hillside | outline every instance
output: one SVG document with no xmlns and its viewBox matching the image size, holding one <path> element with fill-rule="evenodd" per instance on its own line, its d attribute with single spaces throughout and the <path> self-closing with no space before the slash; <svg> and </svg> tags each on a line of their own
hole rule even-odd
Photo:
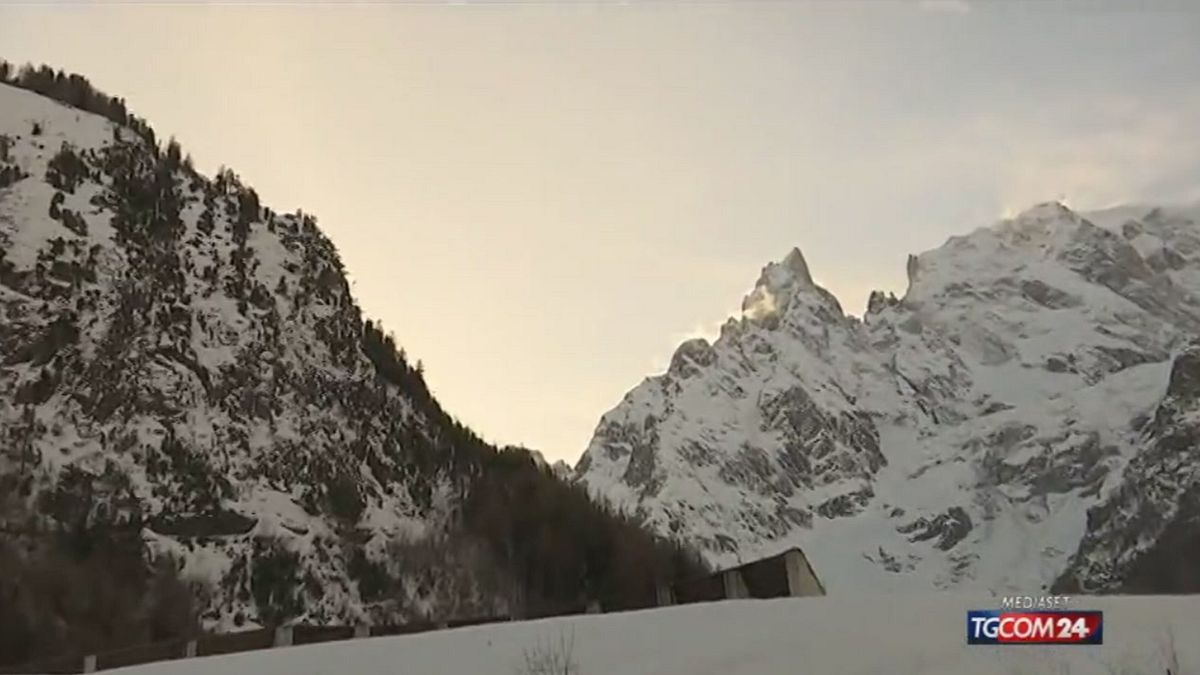
<svg viewBox="0 0 1200 675">
<path fill-rule="evenodd" d="M 369 639 L 170 662 L 108 672 L 147 675 L 169 675 L 255 673 L 261 675 L 316 675 L 347 670 L 364 675 L 420 674 L 425 675 L 503 675 L 548 673 L 527 667 L 527 654 L 567 653 L 559 645 L 570 645 L 571 675 L 790 675 L 796 672 L 913 675 L 997 675 L 1061 673 L 1080 675 L 1191 673 L 1200 669 L 1200 648 L 1185 637 L 1200 618 L 1200 605 L 1190 598 L 1075 598 L 1075 607 L 1104 610 L 1104 644 L 1099 646 L 967 646 L 964 637 L 965 610 L 995 607 L 993 598 L 958 594 L 927 594 L 893 598 L 885 604 L 877 598 L 811 598 L 762 601 L 730 601 L 617 614 L 570 617 L 465 628 L 406 637 Z"/>
<path fill-rule="evenodd" d="M 654 579 L 697 569 L 694 559 L 590 501 L 582 489 L 564 484 L 525 449 L 496 450 L 446 413 L 384 328 L 362 319 L 335 248 L 308 213 L 276 213 L 231 171 L 201 176 L 176 142 L 160 143 L 147 123 L 128 114 L 123 101 L 100 94 L 84 78 L 43 68 L 16 72 L 0 61 L 0 140 L 0 496 L 1 555 L 29 569 L 0 579 L 0 591 L 18 599 L 5 607 L 46 613 L 57 631 L 76 620 L 104 625 L 69 643 L 138 640 L 95 618 L 101 608 L 58 609 L 52 596 L 92 593 L 115 582 L 104 571 L 112 560 L 133 561 L 128 596 L 143 593 L 138 565 L 161 566 L 193 589 L 203 626 L 221 630 L 291 621 L 399 621 L 419 617 L 557 612 L 597 599 L 611 606 L 639 606 L 652 600 Z M 40 577 L 49 559 L 75 572 Z M 89 575 L 70 592 L 61 585 L 75 573 Z"/>
<path fill-rule="evenodd" d="M 869 590 L 956 588 L 1026 591 L 1049 587 L 1086 591 L 1195 592 L 1200 581 L 1179 554 L 1198 541 L 1200 470 L 1197 388 L 1200 308 L 1200 208 L 1130 207 L 1080 215 L 1060 204 L 1043 204 L 908 259 L 909 288 L 901 299 L 875 292 L 862 319 L 847 315 L 833 296 L 815 283 L 799 250 L 764 268 L 739 317 L 729 319 L 714 343 L 696 339 L 679 346 L 666 373 L 644 380 L 604 417 L 576 470 L 580 481 L 664 532 L 696 542 L 716 564 L 751 558 L 792 545 L 802 546 L 831 594 Z"/>
</svg>

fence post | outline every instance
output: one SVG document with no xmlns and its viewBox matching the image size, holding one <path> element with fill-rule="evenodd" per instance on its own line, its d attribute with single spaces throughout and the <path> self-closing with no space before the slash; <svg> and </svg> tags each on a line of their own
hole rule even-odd
<svg viewBox="0 0 1200 675">
<path fill-rule="evenodd" d="M 84 657 L 83 664 L 83 673 L 94 673 L 97 669 L 97 655 L 88 655 Z"/>
<path fill-rule="evenodd" d="M 370 637 L 370 626 L 364 624 L 360 624 L 355 626 L 354 633 L 354 638 L 363 638 Z"/>
<path fill-rule="evenodd" d="M 283 626 L 275 628 L 273 647 L 282 647 L 291 646 L 293 643 L 293 630 L 291 626 Z"/>
<path fill-rule="evenodd" d="M 185 647 L 184 658 L 193 658 L 197 656 L 198 650 L 198 641 L 194 639 L 187 641 Z"/>
</svg>

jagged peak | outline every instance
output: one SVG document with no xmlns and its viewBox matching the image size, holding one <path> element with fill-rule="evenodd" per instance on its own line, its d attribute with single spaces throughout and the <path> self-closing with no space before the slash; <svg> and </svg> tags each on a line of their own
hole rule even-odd
<svg viewBox="0 0 1200 675">
<path fill-rule="evenodd" d="M 780 261 L 770 263 L 763 268 L 755 287 L 769 287 L 773 292 L 784 288 L 799 287 L 811 287 L 815 286 L 806 261 L 799 248 L 793 247 L 789 253 Z"/>
<path fill-rule="evenodd" d="M 791 251 L 787 254 L 779 265 L 791 272 L 795 279 L 807 285 L 813 285 L 813 281 L 806 261 L 802 253 L 798 247 L 793 247 Z"/>
<path fill-rule="evenodd" d="M 1020 223 L 1039 222 L 1048 220 L 1077 219 L 1075 212 L 1059 201 L 1051 201 L 1037 204 L 1022 211 L 1013 218 L 1013 222 Z"/>
<path fill-rule="evenodd" d="M 895 306 L 900 302 L 893 292 L 885 292 L 881 290 L 874 290 L 869 293 L 866 314 L 875 314 L 880 312 L 889 307 Z"/>
<path fill-rule="evenodd" d="M 841 309 L 836 299 L 827 291 L 814 282 L 805 259 L 799 248 L 794 247 L 782 260 L 770 263 L 763 268 L 752 292 L 745 297 L 742 304 L 743 317 L 752 320 L 762 319 L 776 316 L 785 311 L 797 294 L 809 292 L 820 298 L 823 304 L 832 304 L 840 315 Z"/>
</svg>

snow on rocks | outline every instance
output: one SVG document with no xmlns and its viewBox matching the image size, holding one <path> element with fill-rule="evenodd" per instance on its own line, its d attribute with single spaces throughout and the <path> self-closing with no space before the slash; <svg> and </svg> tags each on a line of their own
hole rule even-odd
<svg viewBox="0 0 1200 675">
<path fill-rule="evenodd" d="M 1200 324 L 1200 208 L 1130 207 L 1087 215 L 1049 202 L 909 259 L 909 288 L 900 300 L 877 294 L 861 323 L 845 316 L 835 298 L 815 284 L 798 249 L 764 269 L 739 318 L 731 319 L 715 342 L 681 344 L 667 372 L 647 379 L 603 417 L 576 471 L 577 480 L 660 530 L 701 546 L 712 561 L 723 565 L 799 544 L 832 594 L 867 589 L 943 588 L 1036 589 L 1050 586 L 1065 572 L 1084 537 L 1121 541 L 1122 531 L 1095 533 L 1088 509 L 1098 508 L 1138 467 L 1153 444 L 1140 430 L 1162 402 L 1174 356 Z M 1175 514 L 1179 490 L 1164 492 L 1153 508 Z M 1149 547 L 1165 527 L 1160 522 L 1147 535 Z"/>
</svg>

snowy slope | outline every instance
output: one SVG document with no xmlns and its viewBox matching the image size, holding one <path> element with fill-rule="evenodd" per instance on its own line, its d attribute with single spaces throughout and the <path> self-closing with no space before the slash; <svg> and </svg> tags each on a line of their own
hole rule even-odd
<svg viewBox="0 0 1200 675">
<path fill-rule="evenodd" d="M 253 673 L 260 675 L 320 675 L 348 671 L 363 675 L 509 675 L 523 672 L 524 651 L 573 643 L 572 659 L 578 675 L 788 675 L 799 673 L 923 675 L 1070 673 L 1077 675 L 1124 673 L 1131 675 L 1196 672 L 1200 667 L 1200 645 L 1187 637 L 1200 619 L 1200 603 L 1190 598 L 1075 598 L 1073 606 L 1105 611 L 1104 644 L 1100 646 L 969 646 L 965 645 L 965 610 L 995 607 L 995 602 L 982 596 L 931 594 L 882 601 L 878 598 L 813 598 L 764 601 L 731 601 L 629 613 L 583 616 L 482 626 L 403 637 L 369 639 L 170 662 L 113 671 L 114 675 L 169 675 Z M 1173 635 L 1175 651 L 1167 647 Z"/>
<path fill-rule="evenodd" d="M 1143 428 L 1163 403 L 1173 359 L 1200 327 L 1200 208 L 1133 207 L 1080 215 L 1059 204 L 1043 204 L 908 260 L 909 289 L 901 300 L 875 292 L 863 319 L 845 315 L 834 297 L 814 283 L 798 249 L 765 268 L 738 317 L 729 320 L 714 343 L 696 339 L 680 345 L 666 373 L 645 380 L 603 417 L 576 471 L 579 481 L 661 530 L 698 544 L 720 565 L 801 545 L 831 593 L 922 588 L 977 588 L 1026 591 L 1049 586 L 1066 571 L 1089 528 L 1088 512 L 1114 494 L 1131 462 L 1152 474 L 1165 460 L 1200 466 L 1190 443 L 1175 441 L 1170 456 L 1139 460 L 1152 445 Z M 1127 558 L 1151 547 L 1165 528 L 1165 519 L 1137 532 L 1138 544 L 1126 547 L 1124 533 L 1089 534 L 1115 540 Z M 1174 491 L 1155 491 L 1151 507 L 1169 515 L 1196 477 L 1189 472 Z M 1119 588 L 1119 577 L 1095 586 L 1085 572 L 1082 587 Z M 1142 527 L 1146 521 L 1126 518 L 1115 529 Z"/>
<path fill-rule="evenodd" d="M 216 627 L 247 626 L 280 618 L 274 611 L 312 620 L 368 620 L 377 609 L 393 621 L 422 607 L 424 597 L 401 609 L 372 607 L 360 596 L 351 557 L 356 550 L 385 566 L 385 544 L 396 537 L 442 527 L 455 506 L 454 465 L 461 458 L 441 440 L 445 431 L 427 412 L 435 406 L 379 379 L 361 344 L 364 327 L 333 246 L 305 214 L 275 214 L 228 171 L 212 179 L 199 175 L 169 149 L 158 152 L 132 130 L 24 90 L 0 83 L 0 174 L 10 177 L 0 191 L 0 437 L 7 442 L 0 456 L 0 488 L 20 496 L 43 526 L 56 522 L 130 531 L 156 550 L 182 559 L 184 576 L 212 586 L 205 622 Z M 250 578 L 281 580 L 269 595 L 253 590 Z"/>
</svg>

